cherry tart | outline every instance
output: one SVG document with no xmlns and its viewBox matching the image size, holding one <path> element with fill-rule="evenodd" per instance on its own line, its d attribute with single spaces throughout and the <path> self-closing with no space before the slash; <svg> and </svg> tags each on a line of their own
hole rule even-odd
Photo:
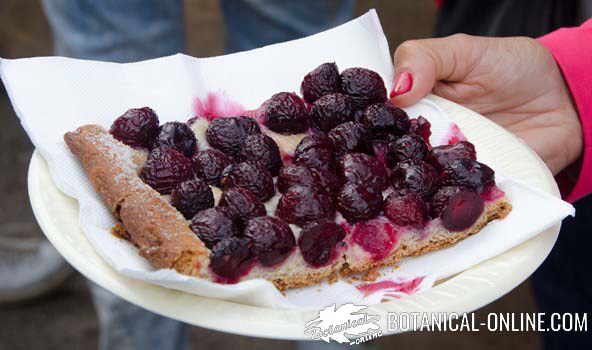
<svg viewBox="0 0 592 350">
<path fill-rule="evenodd" d="M 71 151 L 80 161 L 93 186 L 120 223 L 118 233 L 138 248 L 140 254 L 156 268 L 175 269 L 180 273 L 221 283 L 236 283 L 245 279 L 263 278 L 272 282 L 281 290 L 306 286 L 352 273 L 367 273 L 379 267 L 396 264 L 402 258 L 445 248 L 479 231 L 492 220 L 504 218 L 512 208 L 505 195 L 496 185 L 494 170 L 478 161 L 474 146 L 468 140 L 435 146 L 430 145 L 430 122 L 422 117 L 410 119 L 406 112 L 389 103 L 384 82 L 378 74 L 365 68 L 349 68 L 340 73 L 335 63 L 326 63 L 305 75 L 300 88 L 302 97 L 292 92 L 277 92 L 254 111 L 247 111 L 242 115 L 204 118 L 199 115 L 187 122 L 160 123 L 156 112 L 147 107 L 128 110 L 114 121 L 109 130 L 97 125 L 85 125 L 63 136 Z"/>
</svg>

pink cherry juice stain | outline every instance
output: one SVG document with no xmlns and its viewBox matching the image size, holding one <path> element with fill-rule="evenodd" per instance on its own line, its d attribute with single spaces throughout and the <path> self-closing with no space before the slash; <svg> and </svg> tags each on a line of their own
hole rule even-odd
<svg viewBox="0 0 592 350">
<path fill-rule="evenodd" d="M 284 165 L 284 166 L 292 164 L 293 160 L 293 156 L 292 154 L 287 152 L 281 151 L 281 155 L 282 161 Z"/>
<path fill-rule="evenodd" d="M 383 259 L 391 252 L 398 241 L 398 233 L 390 222 L 385 218 L 378 218 L 355 224 L 352 231 L 352 235 L 353 241 L 361 247 L 367 252 L 371 254 L 373 260 L 377 261 Z"/>
<path fill-rule="evenodd" d="M 444 144 L 450 144 L 448 145 L 454 144 L 460 141 L 466 141 L 467 139 L 464 135 L 456 123 L 452 123 L 451 127 L 446 136 Z"/>
<path fill-rule="evenodd" d="M 247 112 L 243 106 L 229 98 L 224 92 L 210 92 L 204 99 L 196 98 L 194 104 L 194 115 L 198 118 L 205 118 L 208 122 L 220 117 L 224 117 L 246 115 Z"/>
<path fill-rule="evenodd" d="M 403 293 L 408 295 L 412 294 L 416 292 L 419 286 L 424 279 L 424 276 L 412 279 L 395 281 L 391 280 L 386 280 L 378 282 L 359 285 L 355 287 L 366 297 L 370 295 L 383 290 L 388 292 L 385 296 L 397 298 L 401 297 L 398 293 Z"/>
<path fill-rule="evenodd" d="M 491 202 L 496 200 L 504 196 L 505 192 L 500 189 L 496 186 L 495 185 L 486 189 L 481 192 L 481 196 L 485 202 Z"/>
</svg>

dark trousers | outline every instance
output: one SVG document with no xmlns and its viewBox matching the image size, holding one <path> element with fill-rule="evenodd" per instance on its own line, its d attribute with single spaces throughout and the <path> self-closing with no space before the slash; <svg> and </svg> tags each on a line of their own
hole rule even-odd
<svg viewBox="0 0 592 350">
<path fill-rule="evenodd" d="M 590 271 L 592 267 L 590 248 L 592 244 L 592 196 L 589 196 L 575 203 L 577 217 L 564 220 L 557 242 L 550 254 L 532 277 L 534 293 L 541 312 L 545 312 L 547 317 L 546 324 L 550 324 L 549 315 L 554 312 L 563 313 L 587 312 L 590 319 L 592 308 L 592 275 Z M 546 349 L 592 349 L 592 323 L 588 319 L 588 333 L 566 332 L 547 332 L 543 334 Z"/>
</svg>

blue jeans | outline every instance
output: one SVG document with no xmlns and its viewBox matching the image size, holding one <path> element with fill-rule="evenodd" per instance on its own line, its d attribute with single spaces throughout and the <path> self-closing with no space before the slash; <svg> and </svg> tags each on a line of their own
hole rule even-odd
<svg viewBox="0 0 592 350">
<path fill-rule="evenodd" d="M 118 62 L 128 62 L 164 56 L 185 51 L 185 37 L 183 21 L 183 0 L 100 0 L 43 0 L 43 6 L 53 32 L 55 53 L 62 56 Z M 279 42 L 300 38 L 342 24 L 353 17 L 355 0 L 221 0 L 221 4 L 226 32 L 226 53 L 251 49 Z"/>
<path fill-rule="evenodd" d="M 43 6 L 53 32 L 56 55 L 79 58 L 119 62 L 129 62 L 169 55 L 185 51 L 185 37 L 183 21 L 183 0 L 43 0 Z M 226 29 L 226 52 L 232 52 L 246 50 L 313 34 L 345 22 L 353 17 L 355 0 L 221 0 Z M 162 350 L 185 349 L 187 344 L 187 329 L 183 323 L 155 314 L 129 303 L 96 285 L 89 282 L 100 324 L 100 348 L 105 350 L 136 349 L 155 349 Z"/>
</svg>

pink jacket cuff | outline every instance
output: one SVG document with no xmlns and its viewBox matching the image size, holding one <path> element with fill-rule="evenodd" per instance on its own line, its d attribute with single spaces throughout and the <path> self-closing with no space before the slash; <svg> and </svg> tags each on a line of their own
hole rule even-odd
<svg viewBox="0 0 592 350">
<path fill-rule="evenodd" d="M 539 38 L 540 42 L 549 50 L 560 68 L 571 93 L 581 121 L 583 137 L 583 152 L 581 158 L 557 176 L 562 195 L 567 201 L 573 202 L 592 192 L 592 44 L 592 20 L 589 20 L 579 27 L 571 28 L 563 28 Z"/>
</svg>

